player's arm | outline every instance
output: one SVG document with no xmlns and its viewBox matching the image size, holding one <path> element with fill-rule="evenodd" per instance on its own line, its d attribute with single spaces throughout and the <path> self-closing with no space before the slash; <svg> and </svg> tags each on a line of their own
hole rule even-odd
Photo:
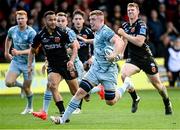
<svg viewBox="0 0 180 130">
<path fill-rule="evenodd" d="M 15 56 L 21 55 L 25 55 L 29 54 L 30 50 L 31 49 L 19 50 L 18 50 L 14 48 L 12 48 L 11 53 Z"/>
<path fill-rule="evenodd" d="M 44 73 L 45 75 L 46 68 L 47 70 L 48 64 L 47 57 L 45 57 L 45 61 L 43 65 L 41 70 L 43 75 Z"/>
<path fill-rule="evenodd" d="M 124 57 L 124 53 L 128 43 L 128 40 L 123 37 L 119 37 L 122 38 L 123 42 L 124 40 L 124 45 L 122 51 L 122 59 Z"/>
<path fill-rule="evenodd" d="M 116 56 L 119 54 L 123 55 L 124 48 L 125 44 L 123 40 L 122 41 L 122 37 L 121 39 L 117 34 L 115 34 L 110 41 L 112 41 L 110 42 L 114 44 L 114 52 L 113 52 L 115 55 Z"/>
<path fill-rule="evenodd" d="M 28 74 L 31 74 L 32 68 L 32 64 L 34 60 L 35 54 L 37 53 L 37 49 L 41 46 L 40 40 L 41 42 L 40 36 L 37 34 L 34 38 L 30 47 L 30 50 L 28 56 Z"/>
<path fill-rule="evenodd" d="M 128 34 L 121 28 L 119 28 L 118 33 L 118 34 L 126 39 L 130 42 L 137 46 L 141 47 L 144 43 L 146 38 L 144 35 L 139 35 L 133 36 Z"/>
<path fill-rule="evenodd" d="M 76 40 L 72 43 L 71 47 L 72 51 L 72 54 L 70 58 L 70 61 L 74 62 L 74 61 L 77 56 L 78 45 Z"/>
<path fill-rule="evenodd" d="M 28 61 L 29 65 L 31 65 L 33 61 L 33 59 L 36 53 L 36 49 L 32 47 L 30 47 L 30 50 L 28 56 Z"/>
<path fill-rule="evenodd" d="M 109 61 L 114 61 L 117 56 L 120 56 L 120 59 L 124 58 L 123 57 L 124 48 L 125 44 L 123 40 L 122 41 L 122 37 L 121 39 L 116 33 L 110 40 L 110 42 L 114 44 L 114 48 L 112 53 L 108 56 L 107 57 Z"/>
<path fill-rule="evenodd" d="M 93 40 L 95 39 L 88 39 L 84 38 L 81 36 L 77 35 L 77 37 L 78 39 L 83 41 L 84 42 L 89 44 L 93 44 Z"/>
<path fill-rule="evenodd" d="M 28 55 L 28 66 L 32 66 L 32 62 L 33 62 L 35 56 L 36 50 L 35 48 L 31 47 Z"/>
<path fill-rule="evenodd" d="M 32 47 L 31 46 L 28 56 L 28 77 L 31 77 L 32 69 L 33 71 L 32 65 L 35 55 L 36 49 Z"/>
<path fill-rule="evenodd" d="M 77 52 L 78 48 L 76 40 L 75 39 L 71 45 L 72 53 L 70 59 L 67 64 L 67 67 L 69 71 L 73 71 L 74 69 L 74 61 L 77 56 Z"/>
<path fill-rule="evenodd" d="M 76 44 L 77 49 L 80 49 L 80 45 L 77 39 L 73 42 Z"/>
<path fill-rule="evenodd" d="M 10 61 L 12 60 L 12 56 L 9 52 L 10 48 L 12 44 L 12 39 L 7 36 L 5 42 L 5 50 L 4 54 L 6 59 Z"/>
</svg>

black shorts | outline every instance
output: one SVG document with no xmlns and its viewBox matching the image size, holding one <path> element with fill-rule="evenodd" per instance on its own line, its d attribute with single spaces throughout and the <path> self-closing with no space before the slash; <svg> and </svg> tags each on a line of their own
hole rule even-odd
<svg viewBox="0 0 180 130">
<path fill-rule="evenodd" d="M 139 58 L 128 58 L 126 61 L 126 63 L 130 63 L 138 67 L 142 70 L 147 74 L 153 75 L 157 73 L 158 73 L 158 69 L 157 64 L 154 59 L 155 58 L 149 57 L 143 59 L 141 58 L 137 59 Z"/>
<path fill-rule="evenodd" d="M 52 72 L 60 74 L 65 80 L 71 80 L 77 78 L 77 71 L 74 71 L 75 74 L 72 75 L 71 73 L 73 72 L 68 71 L 66 66 L 48 66 L 47 73 L 48 71 L 48 74 Z"/>
</svg>

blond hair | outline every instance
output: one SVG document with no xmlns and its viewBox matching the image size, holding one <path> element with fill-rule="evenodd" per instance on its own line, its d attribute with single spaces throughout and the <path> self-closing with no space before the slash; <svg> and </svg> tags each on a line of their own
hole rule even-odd
<svg viewBox="0 0 180 130">
<path fill-rule="evenodd" d="M 89 15 L 92 16 L 93 15 L 100 16 L 104 16 L 104 13 L 100 10 L 93 10 L 95 11 L 91 11 Z"/>
<path fill-rule="evenodd" d="M 67 19 L 68 15 L 67 14 L 63 12 L 60 12 L 55 15 L 57 16 L 65 16 Z"/>
<path fill-rule="evenodd" d="M 20 11 L 16 11 L 16 16 L 19 15 L 25 15 L 27 18 L 27 12 L 23 10 L 18 10 Z"/>
<path fill-rule="evenodd" d="M 133 3 L 128 3 L 127 7 L 134 7 L 138 9 L 139 11 L 139 5 L 137 3 L 131 2 Z"/>
</svg>

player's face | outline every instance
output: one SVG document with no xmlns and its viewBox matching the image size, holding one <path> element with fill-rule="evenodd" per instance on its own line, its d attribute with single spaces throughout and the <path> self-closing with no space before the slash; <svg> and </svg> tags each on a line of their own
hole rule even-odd
<svg viewBox="0 0 180 130">
<path fill-rule="evenodd" d="M 65 29 L 68 23 L 67 18 L 64 16 L 57 16 L 57 26 L 64 29 L 64 27 Z"/>
<path fill-rule="evenodd" d="M 130 5 L 127 9 L 127 13 L 129 18 L 132 19 L 138 18 L 139 11 L 138 10 L 136 7 L 131 7 Z"/>
<path fill-rule="evenodd" d="M 17 23 L 20 27 L 25 27 L 27 24 L 27 16 L 25 15 L 19 15 L 19 13 L 16 17 Z"/>
<path fill-rule="evenodd" d="M 56 27 L 56 18 L 55 14 L 51 15 L 47 15 L 45 19 L 45 23 L 48 28 L 51 29 L 55 29 Z"/>
<path fill-rule="evenodd" d="M 89 17 L 91 29 L 94 31 L 97 31 L 99 28 L 99 26 L 101 22 L 97 15 L 92 15 Z"/>
<path fill-rule="evenodd" d="M 75 28 L 82 28 L 84 23 L 84 19 L 83 19 L 82 15 L 76 14 L 73 18 L 72 22 L 73 22 Z"/>
</svg>

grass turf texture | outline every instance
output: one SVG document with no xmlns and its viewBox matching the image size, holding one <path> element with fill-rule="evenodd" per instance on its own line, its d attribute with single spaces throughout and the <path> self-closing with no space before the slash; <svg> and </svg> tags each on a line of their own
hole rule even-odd
<svg viewBox="0 0 180 130">
<path fill-rule="evenodd" d="M 49 119 L 45 121 L 35 118 L 31 114 L 27 115 L 20 115 L 20 113 L 24 108 L 26 101 L 25 99 L 21 99 L 19 95 L 0 95 L 0 129 L 84 129 L 82 130 L 91 129 L 138 129 L 136 130 L 145 129 L 169 129 L 167 130 L 176 129 L 180 129 L 180 89 L 168 89 L 169 95 L 171 98 L 172 103 L 174 112 L 172 116 L 166 116 L 164 113 L 164 108 L 162 100 L 157 91 L 153 90 L 138 90 L 138 93 L 141 98 L 138 111 L 135 113 L 130 113 L 131 104 L 131 100 L 130 96 L 127 92 L 123 97 L 118 103 L 113 106 L 109 106 L 105 104 L 104 100 L 100 100 L 97 94 L 91 95 L 91 101 L 87 103 L 88 102 L 83 101 L 83 109 L 81 115 L 71 115 L 71 122 L 67 124 L 63 125 L 56 125 L 52 123 Z M 42 103 L 43 95 L 37 94 L 34 97 L 34 110 L 37 111 L 42 107 Z M 58 115 L 58 111 L 54 104 L 54 101 L 52 101 L 49 111 L 49 115 Z M 66 106 L 72 96 L 68 93 L 62 93 L 64 100 Z"/>
</svg>

